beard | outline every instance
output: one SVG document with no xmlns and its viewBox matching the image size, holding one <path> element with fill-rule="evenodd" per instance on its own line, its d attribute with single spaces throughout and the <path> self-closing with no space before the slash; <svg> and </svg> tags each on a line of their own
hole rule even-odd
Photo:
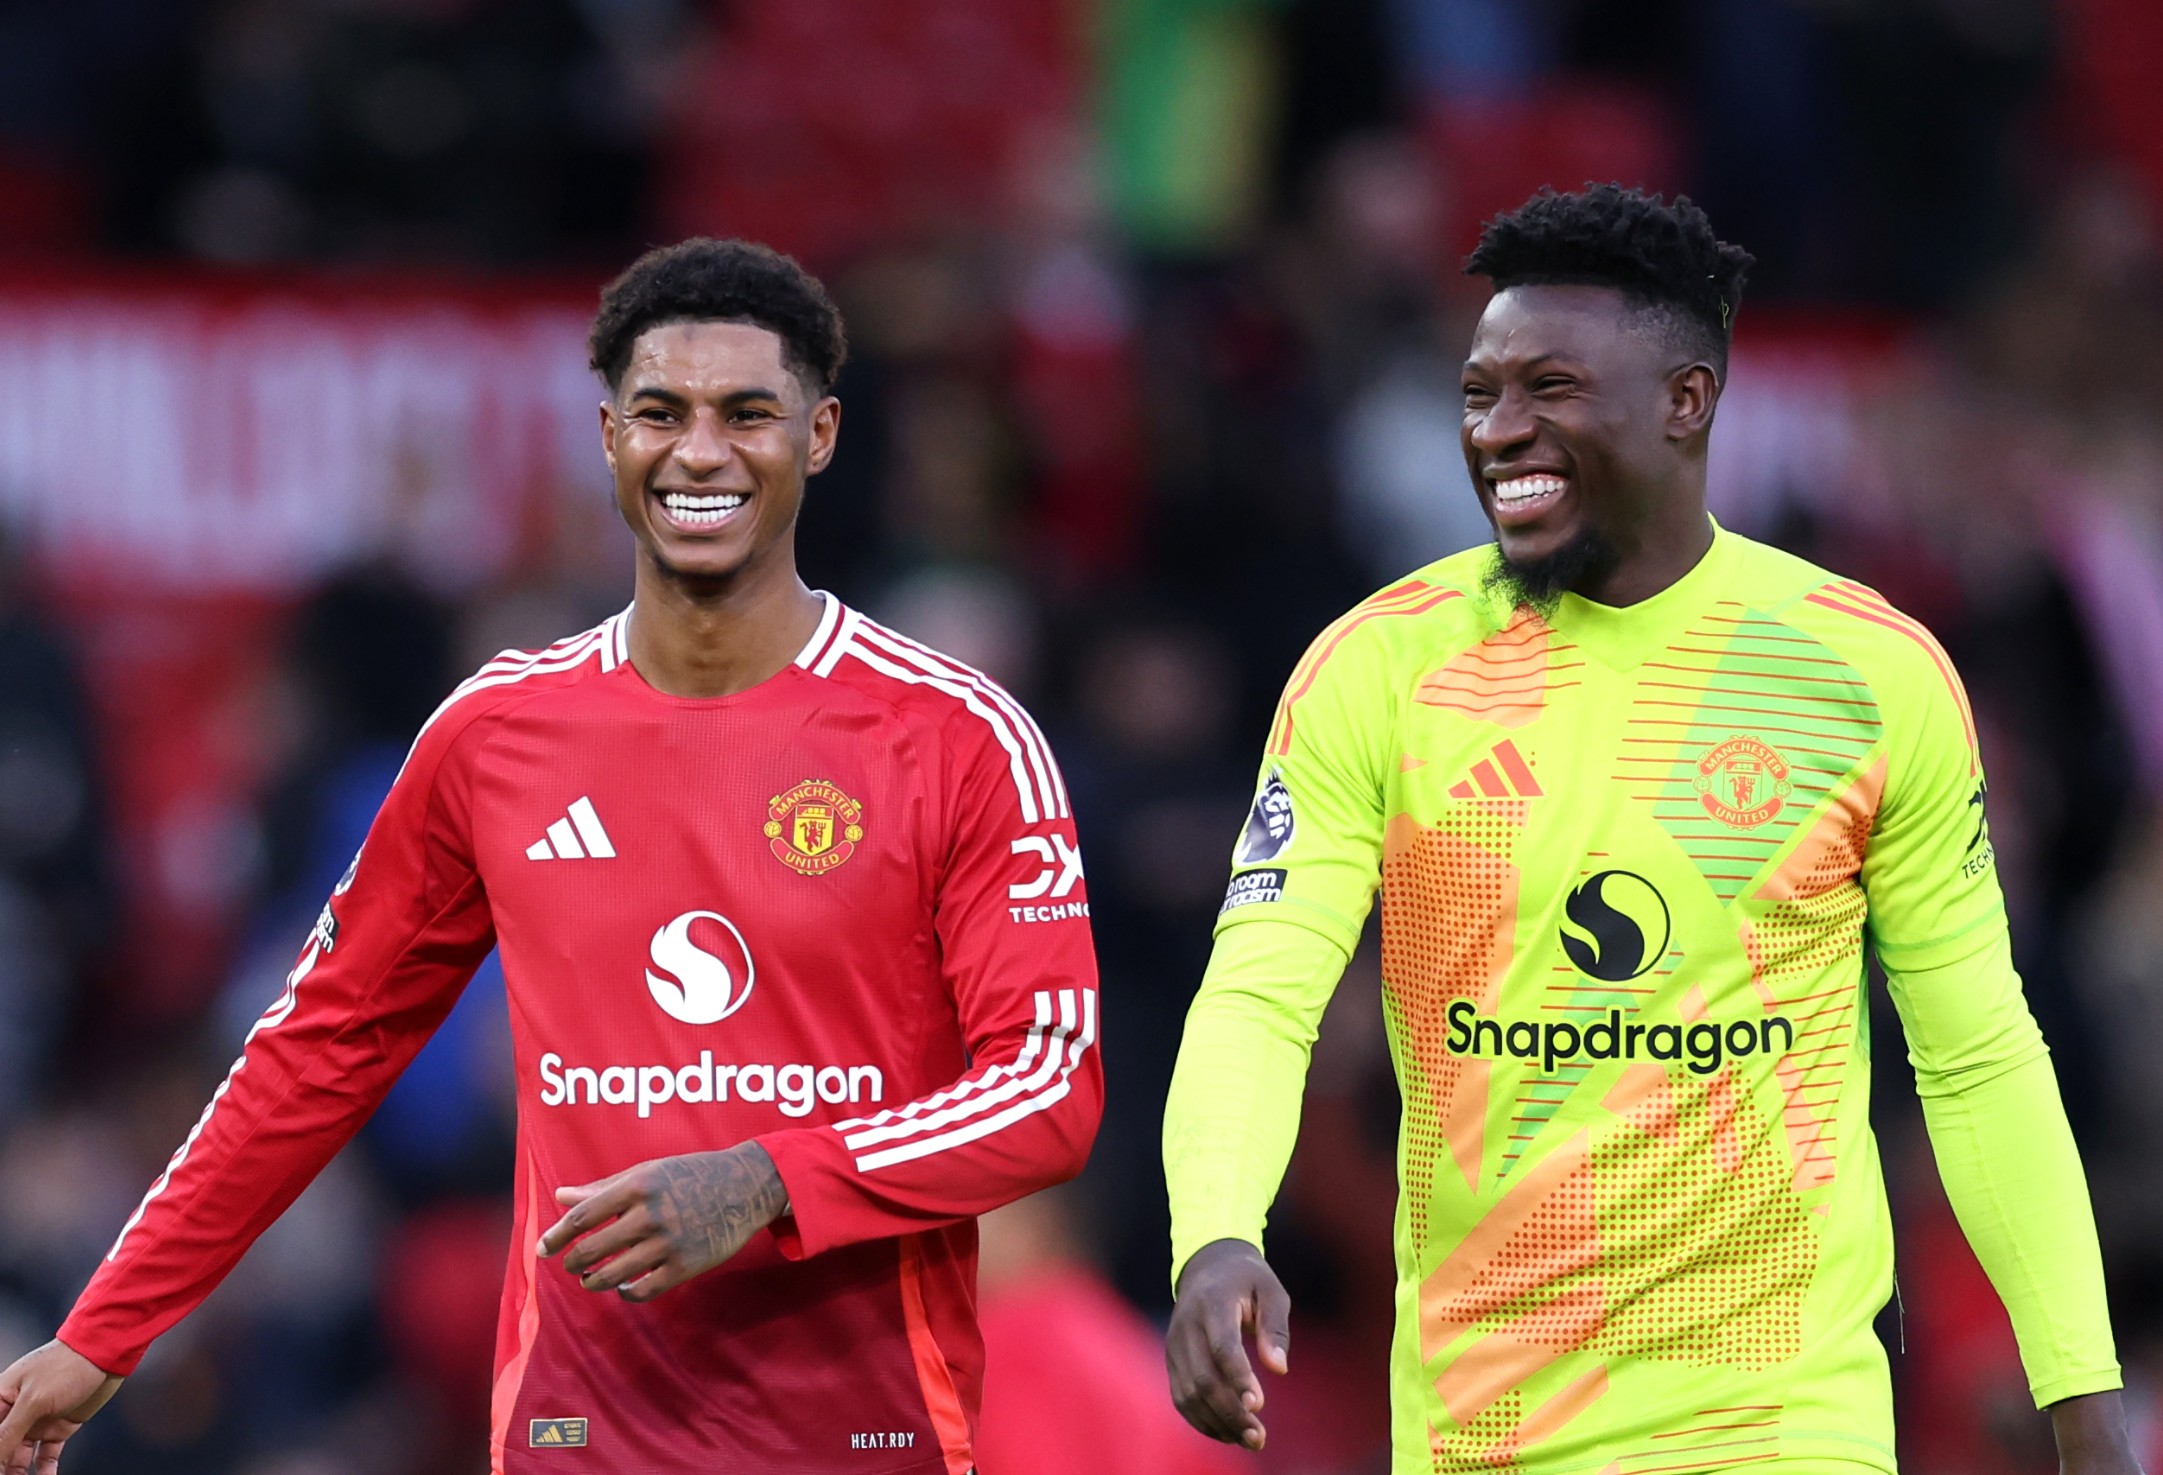
<svg viewBox="0 0 2163 1475">
<path fill-rule="evenodd" d="M 1612 568 L 1619 554 L 1599 529 L 1587 526 L 1554 551 L 1538 559 L 1516 561 L 1504 556 L 1498 543 L 1492 547 L 1489 566 L 1482 580 L 1484 590 L 1506 596 L 1514 607 L 1530 607 L 1544 619 L 1551 618 L 1563 594 Z"/>
</svg>

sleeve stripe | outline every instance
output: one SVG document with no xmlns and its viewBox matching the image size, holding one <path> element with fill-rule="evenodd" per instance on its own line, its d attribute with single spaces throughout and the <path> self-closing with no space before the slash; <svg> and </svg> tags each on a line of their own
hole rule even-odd
<svg viewBox="0 0 2163 1475">
<path fill-rule="evenodd" d="M 1289 753 L 1293 728 L 1293 707 L 1308 691 L 1341 642 L 1367 620 L 1382 616 L 1420 614 L 1450 600 L 1465 597 L 1461 590 L 1451 589 L 1434 590 L 1432 586 L 1414 582 L 1378 595 L 1347 614 L 1318 638 L 1315 649 L 1296 671 L 1280 706 L 1267 752 L 1275 757 Z"/>
<path fill-rule="evenodd" d="M 1806 601 L 1891 629 L 1908 637 L 1929 655 L 1941 674 L 1961 713 L 1971 757 L 1971 771 L 1975 765 L 1979 746 L 1978 736 L 1969 702 L 1949 658 L 1927 628 L 1888 605 L 1865 599 L 1850 590 L 1860 590 L 1864 586 L 1832 586 L 1840 589 L 1844 598 L 1835 598 L 1821 590 L 1805 596 Z"/>
<path fill-rule="evenodd" d="M 1039 991 L 1035 996 L 1037 1019 L 1029 1031 L 1022 1049 L 1013 1061 L 989 1067 L 979 1076 L 965 1078 L 951 1086 L 898 1108 L 887 1109 L 871 1116 L 849 1119 L 832 1124 L 833 1129 L 845 1134 L 867 1127 L 881 1126 L 899 1120 L 912 1119 L 953 1101 L 961 1100 L 1006 1078 L 1028 1071 L 1042 1047 L 1053 1017 L 1053 1007 L 1050 992 Z"/>
<path fill-rule="evenodd" d="M 843 650 L 879 673 L 908 684 L 928 686 L 961 700 L 969 709 L 987 723 L 1008 753 L 1010 770 L 1016 787 L 1025 823 L 1037 823 L 1042 817 L 1042 807 L 1031 780 L 1023 747 L 1002 716 L 981 700 L 979 694 L 969 687 L 920 670 L 897 664 L 856 638 L 852 638 Z"/>
<path fill-rule="evenodd" d="M 928 1133 L 981 1114 L 1005 1101 L 1040 1090 L 1057 1070 L 1075 1026 L 1075 1004 L 1072 990 L 1062 990 L 1059 996 L 1059 1022 L 1045 1039 L 1044 1030 L 1051 1013 L 1050 994 L 1041 990 L 1037 995 L 1037 1021 L 1020 1056 L 1005 1071 L 1006 1078 L 994 1086 L 987 1076 L 982 1093 L 919 1117 L 869 1127 L 845 1136 L 845 1145 L 853 1150 L 883 1142 Z M 1045 1046 L 1040 1064 L 1031 1060 L 1040 1042 Z"/>
<path fill-rule="evenodd" d="M 1063 779 L 1039 728 L 1017 700 L 983 673 L 957 662 L 868 619 L 861 622 L 859 639 L 869 639 L 897 658 L 905 660 L 926 673 L 966 685 L 989 701 L 1008 719 L 1025 744 L 1046 815 L 1063 818 L 1070 814 Z"/>
<path fill-rule="evenodd" d="M 573 669 L 602 652 L 614 633 L 604 624 L 566 643 L 515 661 L 500 657 L 484 666 L 479 673 L 463 682 L 453 690 L 423 724 L 414 742 L 459 701 L 481 690 L 517 683 L 532 676 Z"/>
<path fill-rule="evenodd" d="M 859 1157 L 854 1161 L 861 1172 L 920 1158 L 974 1142 L 1060 1103 L 1071 1091 L 1070 1075 L 1094 1041 L 1096 1026 L 1095 990 L 1082 990 L 1081 997 L 1083 1015 L 1081 1033 L 1064 1053 L 1065 1058 L 1056 1083 L 1007 1107 L 1003 1111 L 939 1135 L 919 1139 Z M 1063 1025 L 1071 1026 L 1073 1019 L 1073 990 L 1061 990 L 1061 1013 Z"/>
</svg>

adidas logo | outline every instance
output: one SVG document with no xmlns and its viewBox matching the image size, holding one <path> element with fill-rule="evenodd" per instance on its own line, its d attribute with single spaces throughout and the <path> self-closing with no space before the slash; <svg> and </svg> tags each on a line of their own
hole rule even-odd
<svg viewBox="0 0 2163 1475">
<path fill-rule="evenodd" d="M 533 1419 L 529 1421 L 529 1447 L 584 1447 L 588 1442 L 588 1421 L 583 1418 L 569 1419 Z"/>
<path fill-rule="evenodd" d="M 546 836 L 527 847 L 525 854 L 529 859 L 541 861 L 557 859 L 614 858 L 617 853 L 589 797 L 582 796 L 569 805 L 566 817 L 558 819 L 548 826 Z"/>
<path fill-rule="evenodd" d="M 1511 740 L 1506 739 L 1494 747 L 1488 756 L 1474 764 L 1468 777 L 1449 788 L 1447 793 L 1453 798 L 1520 798 L 1541 797 L 1544 793 L 1528 765 Z"/>
</svg>

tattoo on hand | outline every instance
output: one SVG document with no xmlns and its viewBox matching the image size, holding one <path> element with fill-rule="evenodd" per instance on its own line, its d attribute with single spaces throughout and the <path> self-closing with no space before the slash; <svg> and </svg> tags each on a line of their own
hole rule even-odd
<svg viewBox="0 0 2163 1475">
<path fill-rule="evenodd" d="M 783 1215 L 787 1201 L 781 1179 L 764 1149 L 748 1146 L 660 1160 L 646 1194 L 647 1208 L 678 1258 L 702 1268 L 712 1268 L 735 1254 L 759 1231 Z"/>
</svg>

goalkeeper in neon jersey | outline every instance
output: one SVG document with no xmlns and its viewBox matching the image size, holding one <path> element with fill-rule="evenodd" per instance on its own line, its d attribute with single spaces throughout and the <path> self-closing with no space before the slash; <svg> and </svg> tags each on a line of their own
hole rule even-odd
<svg viewBox="0 0 2163 1475">
<path fill-rule="evenodd" d="M 2049 1407 L 2068 1475 L 2133 1473 L 2088 1194 L 2044 1045 L 2022 1000 L 1993 862 L 1974 724 L 1956 674 L 1928 632 L 1869 589 L 1716 527 L 1705 512 L 1705 455 L 1748 254 L 1718 241 L 1695 206 L 1606 187 L 1535 199 L 1489 226 L 1467 268 L 1495 284 L 1464 370 L 1463 450 L 1497 543 L 1432 564 L 1357 606 L 1319 636 L 1290 679 L 1272 725 L 1206 977 L 1189 1018 L 1164 1126 L 1178 1304 L 1166 1345 L 1174 1397 L 1199 1429 L 1260 1448 L 1262 1396 L 1242 1336 L 1275 1371 L 1286 1367 L 1289 1303 L 1261 1253 L 1263 1220 L 1289 1158 L 1314 1029 L 1379 888 L 1386 1021 L 1403 1096 L 1392 1393 L 1395 1473 L 1497 1470 L 1629 1475 L 1752 1467 L 1833 1475 L 1895 1469 L 1889 1370 L 1871 1323 L 1891 1292 L 1892 1235 L 1868 1109 L 1865 949 L 1875 949 L 1903 1021 L 1933 1146 L 1958 1219 L 2010 1311 L 2037 1404 Z"/>
</svg>

